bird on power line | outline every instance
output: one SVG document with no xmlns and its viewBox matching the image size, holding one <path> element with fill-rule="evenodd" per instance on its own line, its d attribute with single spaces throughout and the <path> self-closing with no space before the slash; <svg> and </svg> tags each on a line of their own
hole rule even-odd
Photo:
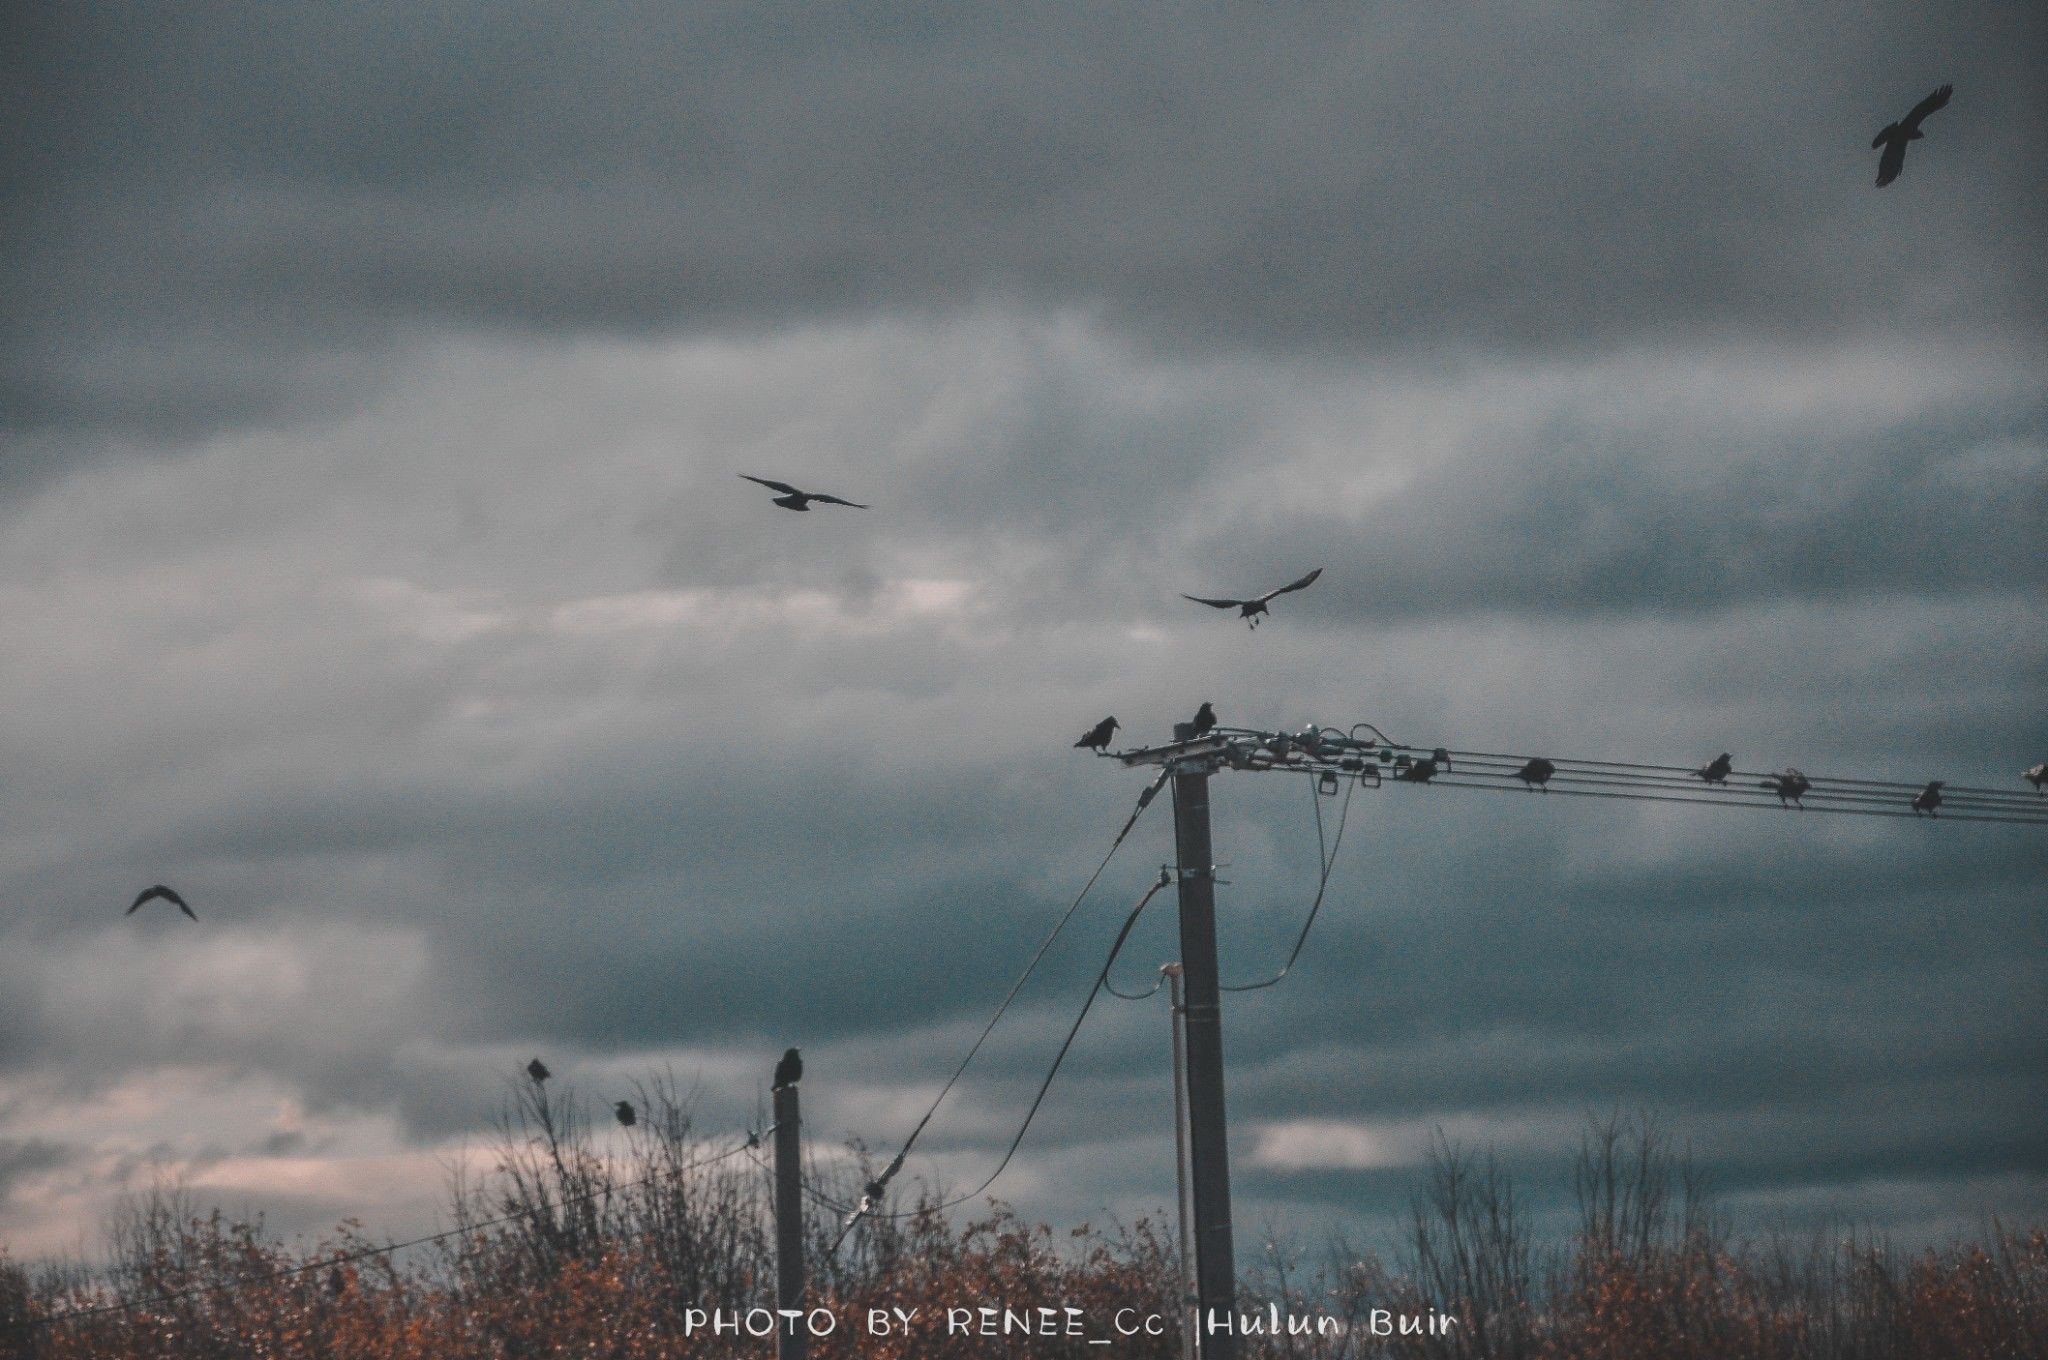
<svg viewBox="0 0 2048 1360">
<path fill-rule="evenodd" d="M 1398 768 L 1395 779 L 1406 782 L 1426 783 L 1444 768 L 1448 768 L 1447 758 L 1440 766 L 1438 756 L 1433 755 L 1420 761 L 1414 761 L 1404 766 L 1400 765 L 1400 758 L 1395 762 Z"/>
<path fill-rule="evenodd" d="M 617 1121 L 621 1126 L 630 1128 L 637 1124 L 637 1114 L 634 1107 L 629 1101 L 621 1099 L 615 1102 L 614 1111 Z"/>
<path fill-rule="evenodd" d="M 525 1070 L 530 1079 L 537 1085 L 545 1082 L 553 1075 L 547 1067 L 537 1056 L 530 1061 Z"/>
<path fill-rule="evenodd" d="M 2035 765 L 2023 772 L 2021 777 L 2035 787 L 2038 794 L 2048 794 L 2048 762 L 2042 762 Z"/>
<path fill-rule="evenodd" d="M 1897 179 L 1902 171 L 1907 143 L 1925 137 L 1919 126 L 1925 118 L 1946 105 L 1952 93 L 1952 85 L 1944 84 L 1917 104 L 1904 119 L 1887 125 L 1876 136 L 1871 144 L 1872 149 L 1883 149 L 1876 183 L 1876 187 L 1885 187 Z"/>
<path fill-rule="evenodd" d="M 1090 749 L 1100 753 L 1106 748 L 1112 738 L 1112 734 L 1120 725 L 1114 716 L 1105 718 L 1086 732 L 1081 738 L 1074 743 L 1074 747 Z"/>
<path fill-rule="evenodd" d="M 1803 808 L 1803 796 L 1812 789 L 1811 780 L 1797 769 L 1789 768 L 1783 773 L 1760 781 L 1760 787 L 1773 792 L 1779 797 L 1782 805 L 1791 805 Z"/>
<path fill-rule="evenodd" d="M 139 893 L 124 915 L 132 915 L 149 901 L 160 899 L 171 903 L 190 919 L 197 921 L 196 915 L 182 897 L 168 886 L 158 884 L 150 887 Z"/>
<path fill-rule="evenodd" d="M 1268 606 L 1271 601 L 1281 595 L 1303 589 L 1315 581 L 1324 570 L 1319 567 L 1292 583 L 1252 599 L 1228 599 L 1197 597 L 1183 594 L 1183 598 L 1218 609 L 1237 609 L 1251 628 L 1257 628 L 1260 616 L 1269 613 Z"/>
<path fill-rule="evenodd" d="M 1214 729 L 1218 722 L 1211 702 L 1204 701 L 1189 725 L 1192 730 L 1190 736 L 1199 737 Z"/>
<path fill-rule="evenodd" d="M 1547 783 L 1556 772 L 1556 765 L 1546 758 L 1539 757 L 1529 760 L 1515 775 L 1533 791 L 1539 787 L 1547 793 Z"/>
<path fill-rule="evenodd" d="M 1943 800 L 1941 790 L 1944 786 L 1945 781 L 1935 780 L 1930 782 L 1913 798 L 1911 806 L 1916 815 L 1923 812 L 1930 816 L 1938 815 L 1936 810 Z"/>
<path fill-rule="evenodd" d="M 1725 785 L 1732 768 L 1732 756 L 1724 752 L 1696 772 L 1699 777 L 1708 784 Z"/>
<path fill-rule="evenodd" d="M 872 508 L 867 505 L 820 493 L 804 492 L 786 483 L 752 476 L 748 474 L 737 474 L 744 478 L 781 493 L 772 499 L 774 504 L 786 509 L 799 512 L 807 512 L 813 502 L 857 508 Z"/>
<path fill-rule="evenodd" d="M 773 1074 L 772 1089 L 778 1090 L 797 1085 L 802 1080 L 803 1066 L 799 1050 L 791 1046 L 779 1061 Z"/>
</svg>

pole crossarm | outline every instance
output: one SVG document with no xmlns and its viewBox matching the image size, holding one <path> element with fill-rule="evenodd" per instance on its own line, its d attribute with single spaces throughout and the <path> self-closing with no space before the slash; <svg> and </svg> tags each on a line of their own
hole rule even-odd
<svg viewBox="0 0 2048 1360">
<path fill-rule="evenodd" d="M 1527 755 L 1405 744 L 1390 739 L 1374 725 L 1360 722 L 1347 731 L 1314 725 L 1293 732 L 1223 727 L 1163 744 L 1102 753 L 1127 767 L 1159 766 L 1174 774 L 1225 770 L 1284 771 L 1316 776 L 1325 792 L 1334 793 L 1346 778 L 1368 789 L 1387 784 L 1550 794 L 1573 797 L 1924 819 L 2048 826 L 2048 797 L 2036 790 L 1814 775 L 1797 770 L 1737 770 L 1717 760 L 1698 767 Z"/>
</svg>

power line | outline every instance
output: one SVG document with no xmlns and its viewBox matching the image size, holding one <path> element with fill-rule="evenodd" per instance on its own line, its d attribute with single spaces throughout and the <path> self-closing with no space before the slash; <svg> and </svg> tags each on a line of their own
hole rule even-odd
<svg viewBox="0 0 2048 1360">
<path fill-rule="evenodd" d="M 1145 908 L 1155 895 L 1173 881 L 1170 872 L 1163 867 L 1159 878 L 1131 909 L 1120 929 L 1091 988 L 1000 1162 L 975 1190 L 934 1205 L 924 1205 L 910 1211 L 882 1211 L 876 1203 L 887 1183 L 881 1179 L 872 1184 L 836 1239 L 829 1254 L 834 1253 L 854 1226 L 864 1217 L 898 1219 L 941 1211 L 977 1198 L 1001 1176 L 1016 1154 L 1097 997 L 1107 984 L 1110 970 Z M 901 1153 L 895 1161 L 900 1166 Z"/>
<path fill-rule="evenodd" d="M 1225 992 L 1249 992 L 1274 986 L 1287 976 L 1298 959 L 1320 911 L 1344 834 L 1352 795 L 1357 787 L 1356 781 L 1347 783 L 1335 836 L 1325 855 L 1322 850 L 1323 824 L 1320 799 L 1322 795 L 1312 782 L 1311 793 L 1315 808 L 1321 869 L 1318 889 L 1306 918 L 1285 963 L 1272 976 L 1257 982 L 1233 985 L 1219 984 L 1219 990 Z"/>
<path fill-rule="evenodd" d="M 907 1155 L 938 1109 L 1052 946 L 1074 916 L 1166 780 L 1163 770 L 1143 792 L 1106 854 L 1011 987 L 981 1032 L 883 1172 L 871 1183 L 863 1197 L 863 1202 L 880 1198 L 880 1193 L 901 1169 Z"/>
<path fill-rule="evenodd" d="M 539 1209 L 523 1209 L 497 1217 L 468 1223 L 406 1241 L 365 1248 L 233 1280 L 191 1286 L 143 1300 L 133 1300 L 70 1310 L 23 1320 L 13 1325 L 21 1329 L 134 1311 L 208 1294 L 230 1292 L 324 1269 L 329 1269 L 465 1235 L 535 1216 Z M 555 1208 L 567 1208 L 659 1182 L 724 1161 L 758 1146 L 761 1138 L 774 1131 L 774 1126 L 762 1133 L 748 1132 L 744 1140 L 732 1148 L 635 1180 L 556 1200 Z"/>
</svg>

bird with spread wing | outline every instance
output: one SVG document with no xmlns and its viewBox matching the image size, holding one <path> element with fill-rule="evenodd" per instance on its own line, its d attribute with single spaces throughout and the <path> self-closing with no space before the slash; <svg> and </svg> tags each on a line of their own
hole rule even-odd
<svg viewBox="0 0 2048 1360">
<path fill-rule="evenodd" d="M 175 905 L 187 918 L 197 921 L 196 915 L 180 895 L 168 886 L 158 884 L 150 887 L 139 893 L 124 915 L 132 915 L 148 902 L 160 899 Z"/>
<path fill-rule="evenodd" d="M 1885 187 L 1897 179 L 1901 173 L 1908 143 L 1925 137 L 1919 126 L 1926 117 L 1948 104 L 1952 92 L 1952 85 L 1944 84 L 1918 103 L 1903 120 L 1889 124 L 1878 133 L 1871 144 L 1872 149 L 1883 149 L 1876 181 L 1876 187 Z"/>
<path fill-rule="evenodd" d="M 744 478 L 782 494 L 773 497 L 773 504 L 789 510 L 801 512 L 808 511 L 813 502 L 865 509 L 871 506 L 825 494 L 805 492 L 783 482 L 755 477 L 748 474 L 737 474 Z"/>
<path fill-rule="evenodd" d="M 1281 595 L 1303 589 L 1315 581 L 1324 570 L 1320 567 L 1293 582 L 1254 599 L 1225 599 L 1198 597 L 1183 594 L 1183 598 L 1218 609 L 1236 609 L 1252 629 L 1257 627 L 1260 616 L 1269 613 L 1268 606 L 1271 601 Z"/>
</svg>

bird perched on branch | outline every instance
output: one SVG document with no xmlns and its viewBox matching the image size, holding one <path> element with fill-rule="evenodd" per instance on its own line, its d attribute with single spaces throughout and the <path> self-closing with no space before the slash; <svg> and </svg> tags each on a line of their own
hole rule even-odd
<svg viewBox="0 0 2048 1360">
<path fill-rule="evenodd" d="M 2021 777 L 2036 788 L 2038 794 L 2048 794 L 2048 762 L 2036 764 L 2022 773 Z"/>
<path fill-rule="evenodd" d="M 1183 598 L 1218 609 L 1237 609 L 1251 628 L 1257 628 L 1259 616 L 1269 614 L 1268 606 L 1271 601 L 1281 595 L 1303 589 L 1315 581 L 1324 569 L 1319 567 L 1294 582 L 1253 599 L 1226 599 L 1199 597 L 1183 594 Z"/>
<path fill-rule="evenodd" d="M 124 915 L 132 915 L 149 901 L 160 899 L 171 903 L 190 919 L 197 921 L 197 917 L 183 898 L 175 891 L 167 886 L 159 884 L 150 887 L 139 893 Z"/>
<path fill-rule="evenodd" d="M 1773 792 L 1780 798 L 1781 804 L 1803 807 L 1802 797 L 1813 788 L 1809 778 L 1796 768 L 1789 768 L 1783 773 L 1760 781 L 1760 787 Z"/>
<path fill-rule="evenodd" d="M 1937 815 L 1936 810 L 1943 800 L 1941 790 L 1944 786 L 1945 781 L 1936 780 L 1929 781 L 1913 800 L 1911 806 L 1916 815 L 1924 812 L 1931 817 Z"/>
<path fill-rule="evenodd" d="M 1191 736 L 1199 737 L 1214 729 L 1218 722 L 1211 702 L 1204 701 L 1190 723 Z"/>
<path fill-rule="evenodd" d="M 797 1085 L 801 1080 L 803 1072 L 803 1065 L 799 1050 L 791 1046 L 779 1061 L 773 1074 L 772 1089 L 779 1090 Z"/>
<path fill-rule="evenodd" d="M 1537 757 L 1530 760 L 1516 773 L 1516 777 L 1524 782 L 1532 791 L 1541 787 L 1547 793 L 1547 783 L 1556 772 L 1555 764 L 1546 758 Z"/>
<path fill-rule="evenodd" d="M 617 1122 L 622 1126 L 630 1128 L 637 1124 L 637 1114 L 634 1107 L 629 1101 L 621 1099 L 615 1102 L 614 1111 Z"/>
<path fill-rule="evenodd" d="M 540 1059 L 536 1057 L 530 1061 L 525 1070 L 530 1079 L 537 1085 L 545 1082 L 551 1077 L 552 1073 Z"/>
<path fill-rule="evenodd" d="M 1732 756 L 1724 752 L 1695 773 L 1708 784 L 1725 785 L 1732 768 Z"/>
<path fill-rule="evenodd" d="M 1883 148 L 1876 183 L 1876 187 L 1884 187 L 1896 180 L 1901 173 L 1908 143 L 1925 137 L 1919 125 L 1927 117 L 1947 104 L 1952 93 L 1952 85 L 1944 84 L 1917 104 L 1902 120 L 1889 124 L 1878 133 L 1871 144 L 1872 149 Z"/>
<path fill-rule="evenodd" d="M 1106 748 L 1112 738 L 1112 734 L 1120 725 L 1114 717 L 1110 716 L 1103 719 L 1074 743 L 1074 747 L 1090 749 L 1100 753 Z"/>
<path fill-rule="evenodd" d="M 737 474 L 742 477 L 782 494 L 773 498 L 773 504 L 792 511 L 807 512 L 813 502 L 857 508 L 872 508 L 867 505 L 820 493 L 808 493 L 782 482 L 752 476 L 748 474 Z"/>
</svg>

